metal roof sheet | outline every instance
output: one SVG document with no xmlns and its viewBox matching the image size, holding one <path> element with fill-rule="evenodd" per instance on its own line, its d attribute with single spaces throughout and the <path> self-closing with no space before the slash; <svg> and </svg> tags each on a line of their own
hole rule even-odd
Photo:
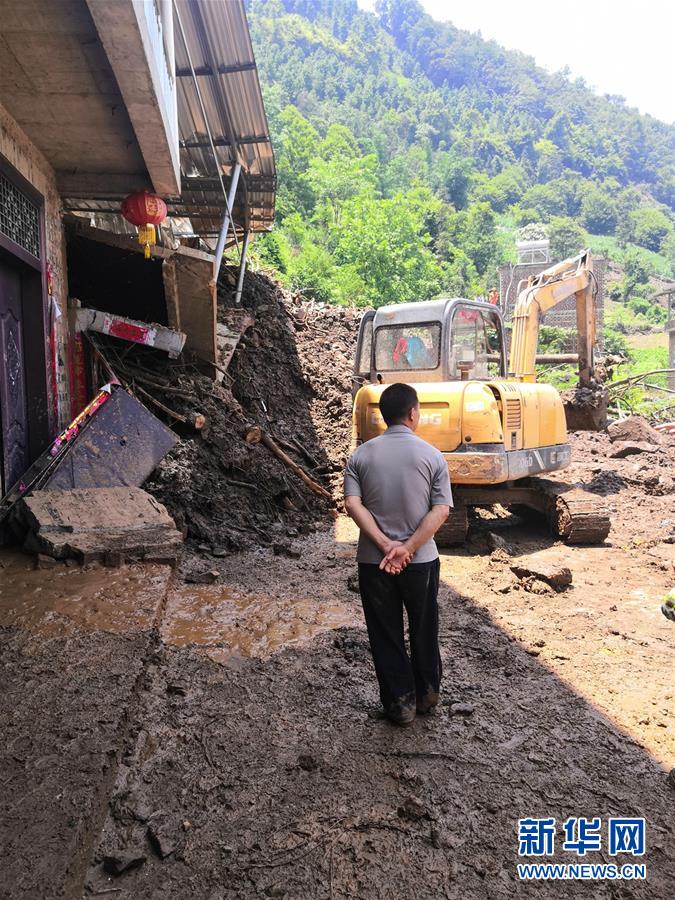
<svg viewBox="0 0 675 900">
<path fill-rule="evenodd" d="M 276 167 L 243 0 L 173 0 L 178 131 L 180 146 L 181 194 L 180 198 L 165 198 L 171 218 L 191 219 L 192 233 L 205 237 L 219 235 L 226 203 L 220 179 L 227 190 L 235 162 L 242 166 L 233 211 L 233 222 L 239 236 L 246 230 L 257 232 L 269 230 L 273 223 L 276 193 Z M 64 198 L 64 204 L 68 209 L 103 214 L 119 213 L 115 192 L 111 191 L 106 197 Z M 185 233 L 185 223 L 180 223 L 178 230 Z"/>
<path fill-rule="evenodd" d="M 243 0 L 174 0 L 177 90 L 181 169 L 183 181 L 181 203 L 173 205 L 171 211 L 192 218 L 195 232 L 203 234 L 217 234 L 221 227 L 224 200 L 218 175 L 219 171 L 229 181 L 235 162 L 242 164 L 242 174 L 233 212 L 234 221 L 239 232 L 268 230 L 273 223 L 276 188 L 276 167 Z M 215 146 L 215 160 L 209 137 L 209 129 Z"/>
</svg>

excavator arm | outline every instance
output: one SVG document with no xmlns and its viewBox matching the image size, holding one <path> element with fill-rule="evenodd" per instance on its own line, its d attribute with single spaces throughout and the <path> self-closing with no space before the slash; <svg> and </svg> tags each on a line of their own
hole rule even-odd
<svg viewBox="0 0 675 900">
<path fill-rule="evenodd" d="M 592 259 L 590 250 L 586 250 L 577 256 L 563 261 L 530 278 L 526 287 L 520 292 L 512 318 L 512 333 L 509 363 L 509 376 L 532 382 L 536 380 L 535 365 L 541 319 L 545 313 L 571 296 L 576 295 L 579 380 L 581 386 L 590 386 L 593 374 L 593 348 L 596 336 L 595 299 L 595 282 L 592 269 Z"/>
</svg>

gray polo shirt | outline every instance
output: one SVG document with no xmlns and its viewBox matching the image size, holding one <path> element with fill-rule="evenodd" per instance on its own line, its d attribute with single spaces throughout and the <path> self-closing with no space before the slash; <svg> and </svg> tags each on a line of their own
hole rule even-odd
<svg viewBox="0 0 675 900">
<path fill-rule="evenodd" d="M 359 496 L 383 533 L 393 540 L 406 541 L 414 532 L 433 505 L 453 505 L 447 462 L 439 450 L 417 436 L 405 424 L 388 427 L 385 433 L 359 446 L 347 462 L 344 483 L 344 496 Z M 383 552 L 362 532 L 359 539 L 357 562 L 380 564 Z M 435 542 L 432 538 L 419 548 L 412 559 L 413 564 L 434 561 L 439 556 Z"/>
</svg>

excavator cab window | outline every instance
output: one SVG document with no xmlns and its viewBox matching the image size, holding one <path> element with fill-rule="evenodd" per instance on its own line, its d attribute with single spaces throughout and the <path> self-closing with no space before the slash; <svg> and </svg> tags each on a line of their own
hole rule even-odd
<svg viewBox="0 0 675 900">
<path fill-rule="evenodd" d="M 406 325 L 384 326 L 377 329 L 375 337 L 375 362 L 376 370 L 394 372 L 414 370 L 421 371 L 429 371 L 437 368 L 440 361 L 440 339 L 441 329 L 439 323 L 415 324 Z"/>
<path fill-rule="evenodd" d="M 448 345 L 448 359 L 449 379 L 456 380 L 467 378 L 481 380 L 489 380 L 500 377 L 502 373 L 501 338 L 496 317 L 475 308 L 459 306 L 454 311 L 450 324 L 450 335 Z"/>
</svg>

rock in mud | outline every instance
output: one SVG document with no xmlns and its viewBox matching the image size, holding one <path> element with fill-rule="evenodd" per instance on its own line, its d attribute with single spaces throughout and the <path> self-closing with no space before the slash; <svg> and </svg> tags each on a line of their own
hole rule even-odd
<svg viewBox="0 0 675 900">
<path fill-rule="evenodd" d="M 475 705 L 468 703 L 457 702 L 451 704 L 450 709 L 451 715 L 470 716 L 475 712 Z"/>
<path fill-rule="evenodd" d="M 276 556 L 283 555 L 295 559 L 299 559 L 302 555 L 300 550 L 288 544 L 281 542 L 277 542 L 273 544 L 273 551 Z"/>
<path fill-rule="evenodd" d="M 124 563 L 124 556 L 121 552 L 115 551 L 106 551 L 103 561 L 105 566 L 109 568 L 120 568 Z"/>
<path fill-rule="evenodd" d="M 531 593 L 538 595 L 542 595 L 554 593 L 554 588 L 548 583 L 538 578 L 527 578 L 522 581 L 522 585 L 525 591 Z"/>
<path fill-rule="evenodd" d="M 421 800 L 413 795 L 410 795 L 398 809 L 398 817 L 405 818 L 414 821 L 424 818 L 428 815 L 428 810 Z"/>
<path fill-rule="evenodd" d="M 511 571 L 522 580 L 532 578 L 544 582 L 559 591 L 572 584 L 572 574 L 570 568 L 543 560 L 539 560 L 532 557 L 518 564 L 511 565 Z"/>
<path fill-rule="evenodd" d="M 512 555 L 512 549 L 505 539 L 499 535 L 493 532 L 487 532 L 487 540 L 488 546 L 491 551 L 495 551 L 499 550 L 508 555 Z"/>
<path fill-rule="evenodd" d="M 220 576 L 219 570 L 207 570 L 209 571 L 188 574 L 185 579 L 187 583 L 200 584 L 212 584 L 216 582 Z"/>
<path fill-rule="evenodd" d="M 111 876 L 117 877 L 128 871 L 132 870 L 141 866 L 146 860 L 146 856 L 136 853 L 132 853 L 121 851 L 103 857 L 102 864 L 104 871 Z"/>
<path fill-rule="evenodd" d="M 625 441 L 617 441 L 614 448 L 608 454 L 609 458 L 614 458 L 619 459 L 634 455 L 645 453 L 654 453 L 660 448 L 654 443 L 643 441 L 640 442 L 623 440 Z"/>
<path fill-rule="evenodd" d="M 298 766 L 305 771 L 315 771 L 319 766 L 319 761 L 313 753 L 306 752 L 300 754 L 298 758 Z"/>
<path fill-rule="evenodd" d="M 358 574 L 353 574 L 348 577 L 347 584 L 348 591 L 359 594 L 359 581 Z"/>
<path fill-rule="evenodd" d="M 654 429 L 642 416 L 631 416 L 623 420 L 610 423 L 606 429 L 612 442 L 645 442 L 658 445 L 662 443 L 662 438 L 659 432 Z"/>
<path fill-rule="evenodd" d="M 166 822 L 161 824 L 154 823 L 148 827 L 147 832 L 148 841 L 156 855 L 162 859 L 164 859 L 173 853 L 177 848 L 180 839 L 176 829 Z"/>
</svg>

